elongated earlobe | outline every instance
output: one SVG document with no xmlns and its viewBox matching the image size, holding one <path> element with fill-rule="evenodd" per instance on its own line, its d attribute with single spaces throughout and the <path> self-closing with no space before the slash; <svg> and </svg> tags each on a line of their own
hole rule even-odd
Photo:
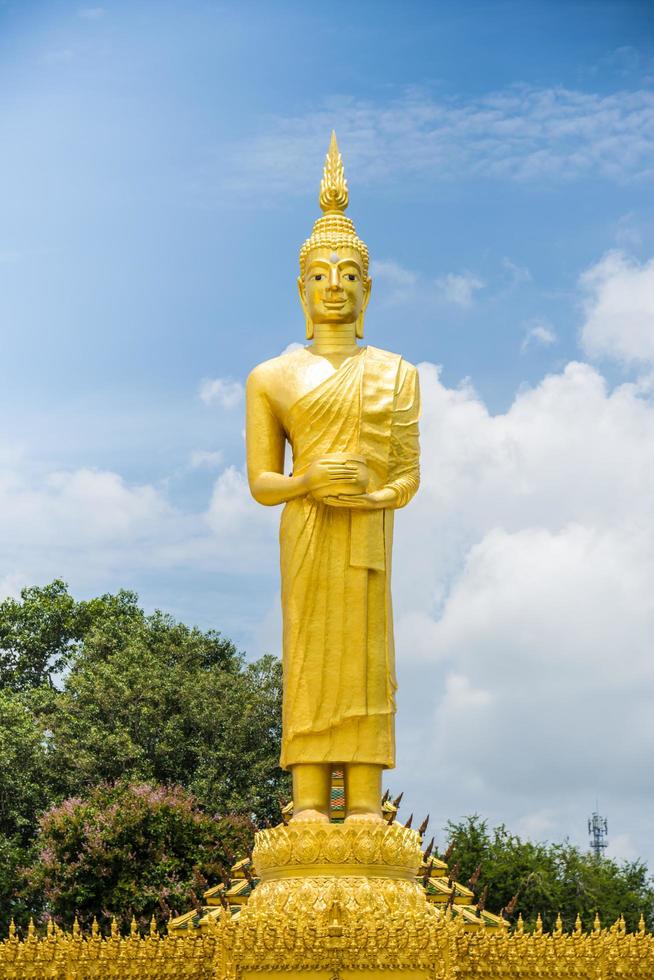
<svg viewBox="0 0 654 980">
<path fill-rule="evenodd" d="M 306 332 L 306 339 L 312 339 L 314 335 L 314 325 L 308 314 L 308 310 L 304 290 L 304 283 L 301 275 L 297 280 L 297 285 L 300 302 L 305 316 Z"/>
<path fill-rule="evenodd" d="M 363 305 L 361 312 L 355 323 L 355 331 L 357 339 L 362 339 L 364 336 L 364 322 L 365 314 L 370 297 L 370 295 L 372 284 L 372 280 L 368 277 L 365 281 L 365 289 Z"/>
</svg>

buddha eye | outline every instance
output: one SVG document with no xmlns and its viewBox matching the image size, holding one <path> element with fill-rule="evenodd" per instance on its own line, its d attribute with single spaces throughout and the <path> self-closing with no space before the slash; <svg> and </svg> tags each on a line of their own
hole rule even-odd
<svg viewBox="0 0 654 980">
<path fill-rule="evenodd" d="M 350 281 L 356 281 L 356 275 L 352 274 L 346 274 L 346 278 Z"/>
<path fill-rule="evenodd" d="M 313 278 L 317 281 L 319 281 L 323 279 L 325 275 L 321 274 L 316 274 Z"/>
</svg>

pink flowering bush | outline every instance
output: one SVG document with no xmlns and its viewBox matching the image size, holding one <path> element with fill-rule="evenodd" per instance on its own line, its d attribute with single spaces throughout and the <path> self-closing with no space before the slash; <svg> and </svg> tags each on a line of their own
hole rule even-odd
<svg viewBox="0 0 654 980">
<path fill-rule="evenodd" d="M 127 920 L 134 914 L 144 927 L 154 913 L 160 922 L 172 913 L 185 911 L 200 903 L 202 891 L 220 879 L 222 872 L 232 863 L 234 854 L 244 854 L 252 845 L 252 826 L 246 819 L 237 817 L 215 818 L 200 809 L 194 797 L 181 787 L 167 787 L 141 782 L 125 782 L 95 787 L 84 799 L 72 797 L 46 811 L 40 821 L 37 858 L 27 871 L 28 891 L 56 921 L 70 925 L 76 913 L 85 925 L 96 915 Z"/>
</svg>

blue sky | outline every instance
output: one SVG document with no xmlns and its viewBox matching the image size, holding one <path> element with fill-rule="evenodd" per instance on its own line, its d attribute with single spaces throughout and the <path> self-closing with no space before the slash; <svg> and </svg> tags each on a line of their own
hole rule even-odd
<svg viewBox="0 0 654 980">
<path fill-rule="evenodd" d="M 0 3 L 0 324 L 3 347 L 0 392 L 0 584 L 5 593 L 61 575 L 79 597 L 125 586 L 137 590 L 148 608 L 162 607 L 190 622 L 221 628 L 252 655 L 279 648 L 275 513 L 251 505 L 243 481 L 242 382 L 253 365 L 304 338 L 296 292 L 297 252 L 317 215 L 318 182 L 331 127 L 337 131 L 351 190 L 350 214 L 371 251 L 374 284 L 365 338 L 425 365 L 424 488 L 413 509 L 399 516 L 395 584 L 401 682 L 398 783 L 441 819 L 477 810 L 534 836 L 583 838 L 584 819 L 599 795 L 615 828 L 614 853 L 633 857 L 649 848 L 643 809 L 653 802 L 635 763 L 626 767 L 602 719 L 607 711 L 631 747 L 652 748 L 651 574 L 654 333 L 654 15 L 649 2 L 371 3 L 317 9 L 302 3 Z M 421 782 L 411 775 L 426 754 L 439 761 L 439 775 Z M 631 659 L 630 677 L 615 681 L 623 643 Z M 478 761 L 479 740 L 497 745 L 492 764 Z M 432 800 L 451 785 L 448 807 Z"/>
</svg>

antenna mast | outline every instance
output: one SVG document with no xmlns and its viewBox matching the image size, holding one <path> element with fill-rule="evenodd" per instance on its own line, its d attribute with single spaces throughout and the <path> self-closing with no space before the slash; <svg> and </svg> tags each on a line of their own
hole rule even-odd
<svg viewBox="0 0 654 980">
<path fill-rule="evenodd" d="M 588 832 L 590 840 L 590 848 L 596 858 L 602 857 L 608 843 L 607 835 L 608 833 L 608 824 L 606 819 L 599 814 L 597 803 L 596 808 L 592 815 L 588 821 Z"/>
</svg>

